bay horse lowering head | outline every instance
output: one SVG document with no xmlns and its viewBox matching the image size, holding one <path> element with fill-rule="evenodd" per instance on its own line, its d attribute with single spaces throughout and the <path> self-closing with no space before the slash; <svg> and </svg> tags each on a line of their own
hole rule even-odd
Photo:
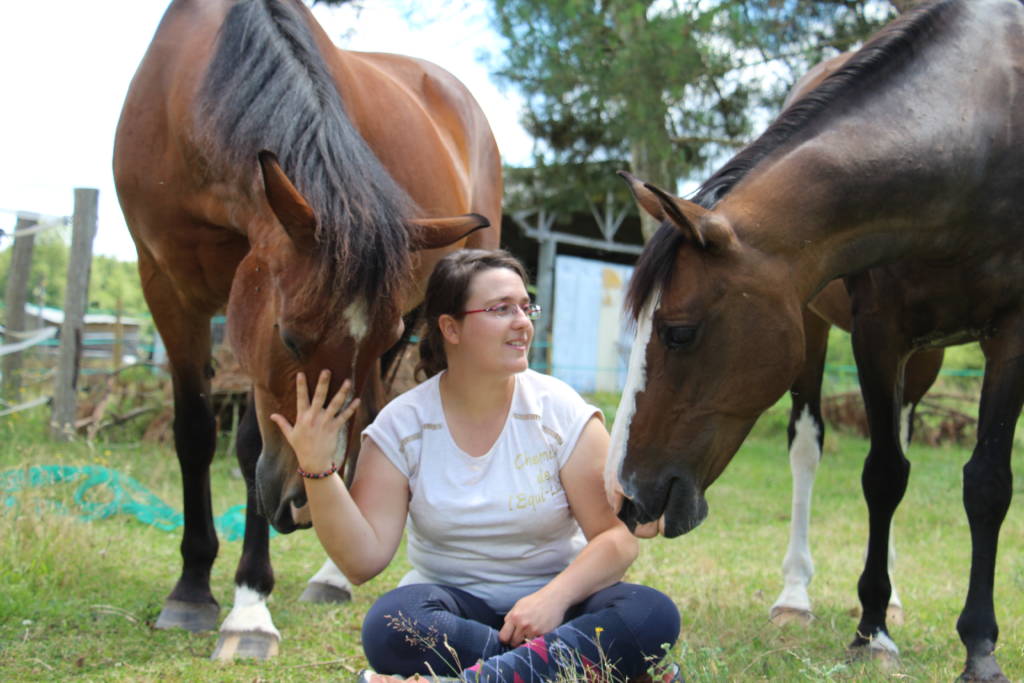
<svg viewBox="0 0 1024 683">
<path fill-rule="evenodd" d="M 353 383 L 356 395 L 372 390 L 379 357 L 400 340 L 404 330 L 402 315 L 408 308 L 416 250 L 445 248 L 490 223 L 482 216 L 471 214 L 452 218 L 408 220 L 397 215 L 391 225 L 363 237 L 322 226 L 311 206 L 281 168 L 274 154 L 264 151 L 259 156 L 267 208 L 250 227 L 250 250 L 236 269 L 227 308 L 229 338 L 242 369 L 250 376 L 263 445 L 256 467 L 256 483 L 261 510 L 274 527 L 283 532 L 310 525 L 307 520 L 297 521 L 295 512 L 305 504 L 305 493 L 291 446 L 268 417 L 275 412 L 292 419 L 295 411 L 295 377 L 300 371 L 315 379 L 323 369 L 330 369 L 332 394 L 347 378 Z M 370 239 L 377 241 L 360 247 L 337 240 L 339 234 L 351 240 Z M 348 443 L 344 437 L 339 444 L 338 463 L 344 462 Z"/>
<path fill-rule="evenodd" d="M 663 534 L 672 538 L 696 527 L 708 515 L 704 492 L 722 472 L 757 419 L 792 383 L 805 361 L 801 301 L 793 289 L 788 265 L 737 239 L 728 218 L 623 173 L 640 207 L 663 224 L 636 264 L 626 302 L 636 322 L 637 332 L 629 363 L 629 376 L 613 426 L 611 455 L 606 466 L 606 481 L 611 491 L 619 480 L 625 498 L 620 515 L 631 527 L 661 520 Z M 756 268 L 738 267 L 743 261 L 759 263 Z M 756 280 L 746 275 L 752 271 L 761 274 Z"/>
</svg>

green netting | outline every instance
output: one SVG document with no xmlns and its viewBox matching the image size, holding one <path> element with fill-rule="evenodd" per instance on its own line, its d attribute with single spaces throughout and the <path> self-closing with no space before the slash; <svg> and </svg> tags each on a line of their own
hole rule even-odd
<svg viewBox="0 0 1024 683">
<path fill-rule="evenodd" d="M 29 488 L 45 488 L 68 483 L 77 483 L 73 498 L 73 507 L 52 498 L 48 502 L 59 512 L 74 515 L 86 521 L 110 518 L 115 515 L 131 515 L 143 523 L 171 532 L 184 524 L 183 515 L 170 507 L 136 480 L 115 470 L 96 465 L 76 466 L 51 465 L 14 469 L 0 472 L 0 499 L 6 507 L 17 506 L 16 492 Z M 245 525 L 245 505 L 240 503 L 214 519 L 215 527 L 221 537 L 231 541 L 243 538 Z"/>
</svg>

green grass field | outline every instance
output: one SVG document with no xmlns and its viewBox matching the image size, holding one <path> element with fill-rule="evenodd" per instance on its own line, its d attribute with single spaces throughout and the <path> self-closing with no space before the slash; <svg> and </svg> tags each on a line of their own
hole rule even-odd
<svg viewBox="0 0 1024 683">
<path fill-rule="evenodd" d="M 708 492 L 710 515 L 703 525 L 683 538 L 648 540 L 626 580 L 649 584 L 673 596 L 683 615 L 683 634 L 668 656 L 679 662 L 688 681 L 910 680 L 951 681 L 960 673 L 964 654 L 955 629 L 968 577 L 969 538 L 961 501 L 961 468 L 969 452 L 963 448 L 911 448 L 913 468 L 909 490 L 894 522 L 898 559 L 894 577 L 906 609 L 906 624 L 890 629 L 903 654 L 900 668 L 886 671 L 869 661 L 848 661 L 845 646 L 853 637 L 859 608 L 855 588 L 866 540 L 866 513 L 859 482 L 866 441 L 830 431 L 815 487 L 812 538 L 817 573 L 811 589 L 816 619 L 808 626 L 775 627 L 766 616 L 781 586 L 780 566 L 788 535 L 790 476 L 785 447 L 785 401 L 765 416 L 719 481 Z M 86 523 L 57 510 L 54 499 L 71 509 L 74 485 L 52 485 L 0 498 L 0 680 L 167 681 L 348 681 L 364 665 L 359 642 L 360 619 L 375 597 L 394 586 L 406 568 L 404 550 L 385 574 L 358 588 L 353 602 L 333 607 L 297 602 L 306 580 L 324 560 L 314 535 L 304 531 L 272 540 L 277 585 L 270 606 L 283 637 L 280 656 L 269 662 L 209 662 L 217 634 L 194 635 L 152 629 L 162 603 L 178 574 L 180 533 L 163 531 L 123 515 Z M 181 506 L 178 466 L 170 448 L 112 443 L 57 445 L 45 441 L 41 417 L 13 416 L 0 423 L 0 472 L 31 465 L 103 465 L 135 478 L 177 510 Z M 1024 679 L 1024 511 L 1018 503 L 1003 525 L 996 585 L 996 607 L 1002 635 L 997 656 L 1012 680 Z M 220 452 L 213 467 L 216 515 L 245 500 L 233 459 Z M 225 615 L 233 594 L 232 579 L 242 542 L 223 540 L 212 583 Z"/>
</svg>

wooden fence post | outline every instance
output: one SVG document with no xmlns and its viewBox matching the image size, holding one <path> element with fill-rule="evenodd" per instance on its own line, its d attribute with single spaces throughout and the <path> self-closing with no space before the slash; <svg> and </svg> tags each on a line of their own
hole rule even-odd
<svg viewBox="0 0 1024 683">
<path fill-rule="evenodd" d="M 97 228 L 98 206 L 98 190 L 87 188 L 74 188 L 74 198 L 73 233 L 64 302 L 64 319 L 61 329 L 60 357 L 54 391 L 51 425 L 51 436 L 57 440 L 64 441 L 71 440 L 75 433 L 76 405 L 76 394 L 84 331 L 84 318 L 87 305 L 93 243 Z"/>
<path fill-rule="evenodd" d="M 26 317 L 25 310 L 35 237 L 34 233 L 18 235 L 37 224 L 38 220 L 34 215 L 19 213 L 16 222 L 11 262 L 5 295 L 6 317 L 5 322 L 7 333 L 4 340 L 8 343 L 14 343 L 21 340 L 16 333 L 26 331 Z M 3 396 L 9 402 L 15 402 L 19 397 L 21 386 L 21 370 L 23 363 L 23 357 L 21 351 L 3 356 Z"/>
<path fill-rule="evenodd" d="M 119 294 L 116 301 L 116 314 L 113 333 L 114 332 L 112 357 L 113 362 L 112 366 L 115 373 L 121 370 L 124 344 L 123 305 L 122 297 Z"/>
</svg>

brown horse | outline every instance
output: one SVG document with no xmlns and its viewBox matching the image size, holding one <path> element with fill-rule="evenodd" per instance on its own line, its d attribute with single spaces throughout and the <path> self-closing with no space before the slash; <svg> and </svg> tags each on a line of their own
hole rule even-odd
<svg viewBox="0 0 1024 683">
<path fill-rule="evenodd" d="M 759 416 L 785 392 L 806 363 L 802 308 L 830 279 L 846 276 L 853 303 L 853 342 L 873 440 L 862 479 L 869 512 L 868 554 L 858 587 L 863 611 L 853 646 L 896 652 L 884 625 L 889 589 L 886 554 L 891 517 L 905 490 L 910 468 L 897 438 L 904 363 L 913 350 L 979 339 L 987 361 L 980 408 L 978 445 L 964 469 L 964 501 L 973 540 L 970 586 L 957 627 L 967 652 L 965 679 L 1006 680 L 993 655 L 998 633 L 992 600 L 998 532 L 1011 498 L 1010 453 L 1013 431 L 1024 397 L 1024 240 L 1023 103 L 1024 5 L 1018 0 L 942 0 L 922 4 L 883 30 L 818 87 L 785 111 L 754 144 L 741 152 L 704 183 L 691 203 L 652 186 L 633 183 L 640 205 L 665 222 L 639 260 L 631 282 L 630 303 L 639 324 L 626 389 L 616 424 L 608 472 L 629 496 L 620 513 L 632 525 L 662 518 L 666 535 L 676 536 L 698 525 L 708 513 L 704 492 L 723 470 Z M 894 353 L 874 358 L 870 352 L 891 343 Z"/>
<path fill-rule="evenodd" d="M 821 410 L 821 391 L 830 329 L 833 324 L 848 332 L 852 330 L 851 300 L 842 282 L 837 280 L 829 283 L 805 308 L 803 316 L 805 343 L 805 364 L 790 389 L 791 408 L 787 433 L 792 480 L 792 497 L 789 541 L 782 566 L 784 587 L 769 611 L 770 620 L 779 625 L 794 621 L 809 622 L 813 617 L 808 587 L 815 571 L 810 546 L 810 523 L 811 495 L 817 467 L 821 459 L 825 426 Z M 899 433 L 904 450 L 910 442 L 915 408 L 934 382 L 941 367 L 944 351 L 938 348 L 923 350 L 909 357 L 905 368 L 904 389 Z M 854 53 L 846 52 L 816 65 L 796 83 L 783 104 L 783 110 L 817 87 L 825 78 L 843 65 Z M 888 618 L 898 623 L 902 622 L 902 604 L 893 585 L 887 608 Z M 873 351 L 873 354 L 886 354 L 895 352 L 889 344 Z M 895 554 L 890 541 L 889 548 L 890 577 Z"/>
<path fill-rule="evenodd" d="M 216 443 L 210 404 L 211 316 L 226 305 L 230 341 L 254 388 L 237 452 L 248 488 L 245 542 L 236 574 L 236 606 L 223 625 L 218 656 L 274 654 L 279 637 L 264 603 L 274 584 L 268 548 L 268 520 L 282 533 L 303 526 L 304 490 L 291 449 L 268 417 L 273 412 L 294 415 L 294 379 L 299 370 L 314 376 L 324 367 L 332 371 L 332 391 L 350 377 L 371 418 L 380 401 L 379 358 L 402 336 L 403 316 L 420 302 L 427 275 L 443 253 L 463 245 L 494 247 L 498 242 L 502 185 L 499 153 L 485 117 L 467 90 L 449 74 L 428 62 L 404 57 L 337 50 L 300 0 L 173 0 L 130 87 L 117 130 L 113 166 L 120 202 L 138 250 L 140 274 L 148 304 L 168 351 L 175 401 L 174 433 L 184 492 L 183 570 L 160 615 L 157 627 L 214 628 L 219 610 L 208 583 L 218 545 L 211 513 L 209 466 Z"/>
</svg>

